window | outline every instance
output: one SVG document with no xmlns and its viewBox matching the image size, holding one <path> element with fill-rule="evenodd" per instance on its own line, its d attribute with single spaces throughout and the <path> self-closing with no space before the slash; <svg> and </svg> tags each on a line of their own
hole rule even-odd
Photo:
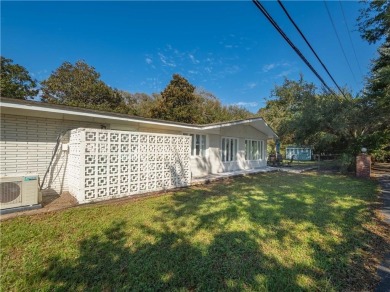
<svg viewBox="0 0 390 292">
<path fill-rule="evenodd" d="M 248 160 L 258 160 L 263 159 L 264 147 L 264 141 L 258 140 L 245 140 L 245 159 Z"/>
<path fill-rule="evenodd" d="M 206 135 L 192 134 L 183 134 L 191 136 L 192 140 L 191 149 L 191 156 L 200 156 L 204 157 L 206 154 Z"/>
<path fill-rule="evenodd" d="M 221 147 L 222 151 L 222 161 L 225 162 L 236 161 L 236 159 L 238 148 L 238 139 L 236 138 L 222 138 L 222 143 Z"/>
</svg>

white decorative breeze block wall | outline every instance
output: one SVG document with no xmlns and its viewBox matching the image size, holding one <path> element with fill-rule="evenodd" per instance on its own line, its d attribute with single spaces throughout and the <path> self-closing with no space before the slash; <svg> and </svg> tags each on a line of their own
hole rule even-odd
<svg viewBox="0 0 390 292">
<path fill-rule="evenodd" d="M 69 146 L 68 171 L 69 191 L 81 203 L 155 191 L 163 190 L 178 187 L 188 186 L 191 180 L 190 163 L 190 136 L 107 130 L 87 129 L 76 129 L 71 132 Z"/>
</svg>

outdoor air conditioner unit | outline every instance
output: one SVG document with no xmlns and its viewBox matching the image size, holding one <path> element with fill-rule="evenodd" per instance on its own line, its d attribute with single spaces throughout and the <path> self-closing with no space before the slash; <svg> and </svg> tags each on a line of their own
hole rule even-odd
<svg viewBox="0 0 390 292">
<path fill-rule="evenodd" d="M 2 210 L 20 207 L 36 205 L 39 203 L 38 179 L 38 175 L 28 174 L 29 175 L 11 176 L 6 176 L 0 177 L 0 210 Z"/>
</svg>

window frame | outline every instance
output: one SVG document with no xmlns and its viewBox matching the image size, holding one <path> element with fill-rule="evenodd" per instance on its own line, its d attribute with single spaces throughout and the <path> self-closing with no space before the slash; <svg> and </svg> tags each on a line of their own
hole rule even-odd
<svg viewBox="0 0 390 292">
<path fill-rule="evenodd" d="M 246 139 L 245 140 L 245 160 L 248 161 L 256 161 L 263 160 L 265 156 L 264 149 L 264 144 L 265 146 L 264 140 Z"/>
<path fill-rule="evenodd" d="M 227 162 L 233 162 L 237 161 L 237 156 L 239 149 L 239 139 L 235 137 L 221 137 L 221 158 L 222 162 L 226 163 Z"/>
<path fill-rule="evenodd" d="M 191 136 L 191 143 L 190 156 L 193 157 L 206 157 L 207 153 L 207 143 L 208 138 L 206 134 L 192 133 L 183 133 L 183 135 L 190 136 Z M 195 154 L 198 152 L 200 154 Z"/>
</svg>

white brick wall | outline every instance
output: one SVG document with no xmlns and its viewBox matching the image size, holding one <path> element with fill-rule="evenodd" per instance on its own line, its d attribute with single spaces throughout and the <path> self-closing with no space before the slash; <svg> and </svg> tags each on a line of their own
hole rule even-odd
<svg viewBox="0 0 390 292">
<path fill-rule="evenodd" d="M 18 173 L 24 174 L 29 173 L 37 173 L 41 181 L 50 162 L 57 137 L 60 133 L 67 130 L 81 127 L 96 128 L 100 128 L 101 123 L 86 122 L 23 116 L 6 114 L 1 114 L 0 165 L 0 176 Z M 53 161 L 53 165 L 48 174 L 45 182 L 44 189 L 50 193 L 60 193 L 68 190 L 65 172 L 66 172 L 66 166 L 67 152 L 62 151 L 61 144 L 57 156 Z M 66 143 L 70 135 L 66 135 L 62 141 Z"/>
</svg>

